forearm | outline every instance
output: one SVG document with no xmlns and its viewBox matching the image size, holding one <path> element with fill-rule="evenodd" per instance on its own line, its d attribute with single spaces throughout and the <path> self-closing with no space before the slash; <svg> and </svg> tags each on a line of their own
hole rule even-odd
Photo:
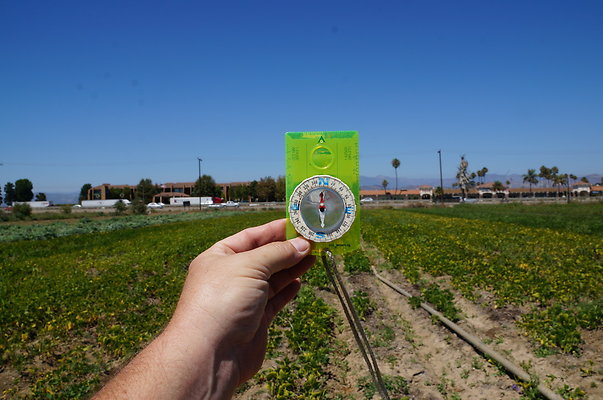
<svg viewBox="0 0 603 400">
<path fill-rule="evenodd" d="M 201 333 L 191 333 L 170 326 L 137 356 L 95 396 L 93 400 L 113 399 L 230 399 L 235 389 L 238 380 L 233 361 L 220 351 L 219 346 L 199 336 L 193 341 L 187 340 L 186 335 L 201 335 Z"/>
<path fill-rule="evenodd" d="M 193 260 L 179 301 L 172 319 L 163 333 L 159 336 L 98 393 L 95 399 L 190 399 L 219 400 L 230 399 L 239 384 L 251 378 L 260 368 L 265 355 L 269 324 L 276 314 L 295 296 L 300 286 L 299 277 L 314 264 L 314 257 L 308 257 L 311 243 L 300 237 L 285 242 L 285 220 L 281 219 L 262 226 L 248 229 L 219 242 Z"/>
</svg>

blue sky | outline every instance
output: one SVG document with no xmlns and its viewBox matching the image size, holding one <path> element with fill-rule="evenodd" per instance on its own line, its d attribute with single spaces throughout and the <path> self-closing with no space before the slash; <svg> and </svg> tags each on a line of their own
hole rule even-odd
<svg viewBox="0 0 603 400">
<path fill-rule="evenodd" d="M 544 164 L 580 176 L 603 171 L 603 2 L 597 1 L 302 1 L 168 1 L 71 1 L 0 1 L 0 179 L 0 184 L 22 178 L 31 179 L 35 192 L 74 192 L 85 183 L 136 184 L 143 176 L 159 182 L 195 180 L 198 172 L 197 156 L 203 158 L 202 170 L 221 182 L 256 179 L 284 173 L 284 131 L 359 130 L 362 176 L 392 175 L 391 158 L 401 159 L 400 178 L 429 178 L 438 176 L 437 150 L 442 149 L 445 178 L 454 176 L 460 155 L 465 154 L 473 171 L 485 166 L 494 174 L 520 174 Z"/>
</svg>

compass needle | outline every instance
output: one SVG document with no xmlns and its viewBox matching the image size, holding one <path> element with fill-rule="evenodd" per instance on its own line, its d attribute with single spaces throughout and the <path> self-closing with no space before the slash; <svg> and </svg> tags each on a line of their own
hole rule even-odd
<svg viewBox="0 0 603 400">
<path fill-rule="evenodd" d="M 319 208 L 319 215 L 321 223 L 321 227 L 324 228 L 325 226 L 324 220 L 325 218 L 326 208 L 324 200 L 324 191 L 320 193 L 320 200 L 318 210 Z"/>
</svg>

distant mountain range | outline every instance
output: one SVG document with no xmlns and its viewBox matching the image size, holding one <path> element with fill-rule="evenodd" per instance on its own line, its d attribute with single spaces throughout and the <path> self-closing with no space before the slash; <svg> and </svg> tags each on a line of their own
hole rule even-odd
<svg viewBox="0 0 603 400">
<path fill-rule="evenodd" d="M 54 204 L 75 204 L 79 202 L 78 200 L 79 196 L 79 192 L 73 192 L 71 193 L 46 193 L 47 200 Z"/>
<path fill-rule="evenodd" d="M 360 180 L 361 188 L 366 190 L 375 189 L 382 189 L 382 183 L 384 179 L 388 181 L 388 189 L 395 189 L 396 179 L 393 177 L 380 175 L 375 177 L 360 176 Z M 440 182 L 439 178 L 414 178 L 398 177 L 398 189 L 415 189 L 421 185 L 440 186 Z M 523 182 L 523 176 L 518 174 L 506 175 L 490 174 L 486 174 L 484 182 L 490 182 L 499 181 L 506 185 L 506 180 L 510 181 L 510 188 L 528 187 Z M 603 175 L 597 174 L 593 174 L 585 176 L 593 185 L 602 181 Z M 453 178 L 443 178 L 443 184 L 445 188 L 450 188 L 457 180 Z M 481 183 L 480 178 L 476 178 L 477 184 Z"/>
</svg>

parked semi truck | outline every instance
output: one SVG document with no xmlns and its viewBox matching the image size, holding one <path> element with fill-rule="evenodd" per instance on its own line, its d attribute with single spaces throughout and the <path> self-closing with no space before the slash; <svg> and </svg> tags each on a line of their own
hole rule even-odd
<svg viewBox="0 0 603 400">
<path fill-rule="evenodd" d="M 130 205 L 131 203 L 129 200 L 125 199 L 112 199 L 108 200 L 82 200 L 81 203 L 81 207 L 84 208 L 101 208 L 114 207 L 116 203 L 120 201 L 127 205 Z"/>
</svg>

